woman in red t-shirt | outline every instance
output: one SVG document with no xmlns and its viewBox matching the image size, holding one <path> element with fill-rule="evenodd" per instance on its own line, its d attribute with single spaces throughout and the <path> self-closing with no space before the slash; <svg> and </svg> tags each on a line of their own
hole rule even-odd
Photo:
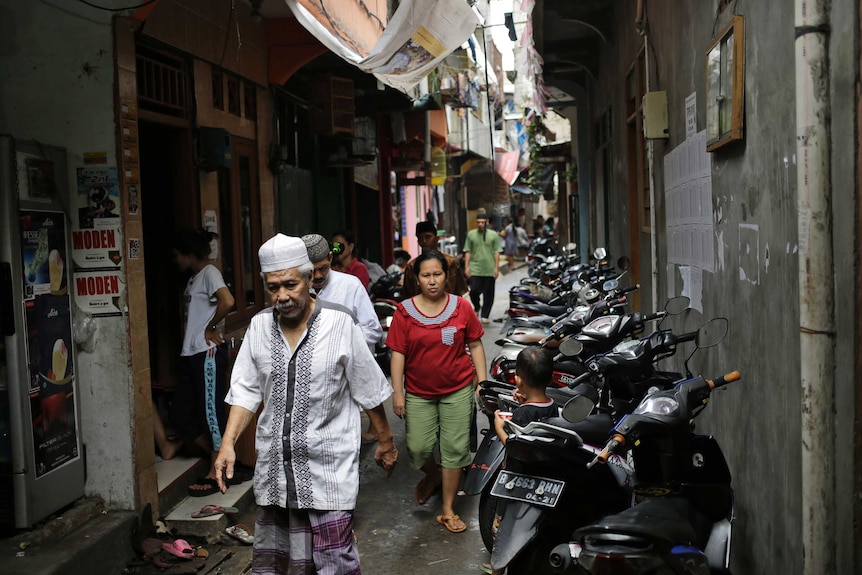
<svg viewBox="0 0 862 575">
<path fill-rule="evenodd" d="M 423 470 L 425 475 L 414 490 L 414 499 L 422 506 L 442 482 L 442 514 L 435 519 L 453 533 L 464 531 L 467 527 L 454 511 L 453 506 L 463 467 L 470 463 L 469 434 L 474 398 L 475 383 L 487 377 L 485 354 L 481 339 L 485 332 L 469 301 L 446 292 L 448 264 L 444 256 L 438 251 L 426 251 L 414 260 L 413 267 L 420 289 L 420 294 L 400 303 L 388 331 L 386 343 L 392 350 L 391 375 L 394 391 L 392 397 L 393 412 L 400 417 L 406 417 L 406 441 L 412 467 Z M 434 458 L 434 447 L 439 435 L 441 462 L 439 467 Z"/>
</svg>

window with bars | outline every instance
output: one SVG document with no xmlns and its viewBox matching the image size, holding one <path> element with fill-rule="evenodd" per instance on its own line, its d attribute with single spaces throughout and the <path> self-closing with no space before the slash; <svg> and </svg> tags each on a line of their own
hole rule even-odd
<svg viewBox="0 0 862 575">
<path fill-rule="evenodd" d="M 248 83 L 243 83 L 244 99 L 244 117 L 256 122 L 257 109 L 256 104 L 256 99 L 257 91 L 255 86 Z"/>
<path fill-rule="evenodd" d="M 144 47 L 139 45 L 136 49 L 136 66 L 139 108 L 179 118 L 187 118 L 189 114 L 189 97 L 188 64 L 184 59 L 173 54 Z"/>
<path fill-rule="evenodd" d="M 220 110 L 224 110 L 224 76 L 222 72 L 218 70 L 213 70 L 212 75 L 212 105 L 214 109 Z"/>
<path fill-rule="evenodd" d="M 229 113 L 239 116 L 241 115 L 241 104 L 240 81 L 238 78 L 229 76 L 227 80 L 227 104 Z"/>
</svg>

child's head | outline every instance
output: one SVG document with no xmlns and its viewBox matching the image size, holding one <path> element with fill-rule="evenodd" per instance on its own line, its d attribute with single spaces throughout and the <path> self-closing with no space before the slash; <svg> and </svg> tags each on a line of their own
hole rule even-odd
<svg viewBox="0 0 862 575">
<path fill-rule="evenodd" d="M 519 353 L 516 360 L 516 384 L 520 392 L 525 393 L 530 390 L 543 392 L 546 386 L 550 385 L 553 369 L 553 360 L 551 354 L 544 348 L 540 346 L 528 346 Z"/>
</svg>

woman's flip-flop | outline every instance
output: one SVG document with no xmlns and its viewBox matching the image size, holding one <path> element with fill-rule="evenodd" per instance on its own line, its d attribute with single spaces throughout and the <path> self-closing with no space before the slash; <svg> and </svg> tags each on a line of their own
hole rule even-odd
<svg viewBox="0 0 862 575">
<path fill-rule="evenodd" d="M 217 505 L 205 505 L 197 511 L 191 513 L 191 518 L 203 518 L 227 513 L 228 514 L 238 513 L 239 512 L 238 508 L 230 506 L 226 507 Z"/>
<path fill-rule="evenodd" d="M 459 533 L 465 531 L 467 527 L 457 514 L 449 516 L 443 515 L 439 515 L 436 517 L 436 521 L 452 533 Z"/>
<path fill-rule="evenodd" d="M 248 527 L 242 523 L 225 528 L 225 532 L 232 537 L 235 538 L 245 544 L 250 545 L 254 543 L 254 536 L 249 531 Z"/>
<path fill-rule="evenodd" d="M 217 482 L 214 478 L 200 477 L 187 487 L 188 495 L 192 497 L 202 497 L 214 494 L 219 492 L 219 487 Z"/>
<path fill-rule="evenodd" d="M 177 539 L 175 540 L 162 543 L 162 549 L 174 556 L 185 559 L 192 559 L 195 555 L 195 550 L 185 539 Z"/>
</svg>

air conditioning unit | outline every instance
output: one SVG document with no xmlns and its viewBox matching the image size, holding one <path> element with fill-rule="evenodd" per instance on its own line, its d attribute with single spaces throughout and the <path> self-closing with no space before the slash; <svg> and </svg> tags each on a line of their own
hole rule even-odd
<svg viewBox="0 0 862 575">
<path fill-rule="evenodd" d="M 317 134 L 329 135 L 344 134 L 354 135 L 355 131 L 355 112 L 354 89 L 352 80 L 331 75 L 323 75 L 316 78 L 313 83 L 312 90 L 313 97 L 310 103 L 311 128 Z"/>
</svg>

